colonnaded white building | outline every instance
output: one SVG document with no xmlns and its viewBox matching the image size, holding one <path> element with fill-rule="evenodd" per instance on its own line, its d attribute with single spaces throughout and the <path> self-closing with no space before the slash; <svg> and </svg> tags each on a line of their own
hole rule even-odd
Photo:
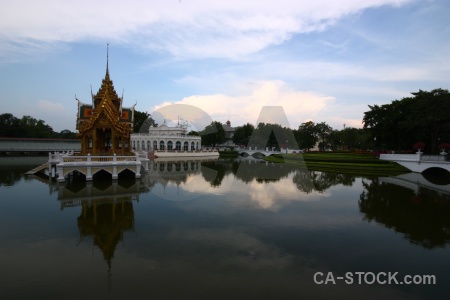
<svg viewBox="0 0 450 300">
<path fill-rule="evenodd" d="M 150 127 L 148 133 L 137 133 L 131 134 L 131 142 L 133 150 L 156 151 L 192 151 L 201 150 L 201 136 L 193 136 L 187 135 L 187 128 L 181 124 L 174 127 L 168 127 L 164 120 L 164 123 L 158 127 Z"/>
</svg>

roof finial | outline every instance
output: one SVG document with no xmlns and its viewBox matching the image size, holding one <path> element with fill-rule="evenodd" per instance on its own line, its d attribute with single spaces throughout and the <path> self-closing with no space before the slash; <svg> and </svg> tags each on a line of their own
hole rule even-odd
<svg viewBox="0 0 450 300">
<path fill-rule="evenodd" d="M 109 43 L 107 43 L 107 61 L 106 70 L 106 74 L 109 75 L 108 65 L 109 57 Z"/>
</svg>

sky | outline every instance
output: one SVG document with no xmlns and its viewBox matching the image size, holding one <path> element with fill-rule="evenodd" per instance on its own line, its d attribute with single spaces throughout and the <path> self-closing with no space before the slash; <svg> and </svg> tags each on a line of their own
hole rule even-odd
<svg viewBox="0 0 450 300">
<path fill-rule="evenodd" d="M 241 126 L 248 122 L 255 125 L 264 106 L 282 106 L 292 130 L 307 121 L 325 122 L 337 130 L 346 127 L 362 127 L 362 119 L 369 105 L 382 104 L 406 97 L 419 90 L 450 89 L 450 2 L 446 0 L 315 0 L 213 1 L 207 0 L 123 1 L 47 0 L 37 1 L 15 0 L 0 0 L 0 85 L 1 113 L 11 113 L 17 117 L 28 115 L 45 121 L 56 131 L 67 129 L 75 131 L 77 103 L 74 96 L 84 103 L 91 103 L 91 87 L 96 94 L 105 75 L 107 47 L 109 43 L 109 72 L 117 93 L 124 96 L 124 108 L 136 105 L 136 109 L 150 113 L 170 104 L 186 104 L 200 108 L 215 120 L 224 123 L 229 120 L 232 126 Z"/>
</svg>

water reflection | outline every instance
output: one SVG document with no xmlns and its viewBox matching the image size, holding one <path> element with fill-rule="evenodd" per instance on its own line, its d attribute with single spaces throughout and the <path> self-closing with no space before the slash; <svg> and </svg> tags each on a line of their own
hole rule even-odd
<svg viewBox="0 0 450 300">
<path fill-rule="evenodd" d="M 146 187 L 136 180 L 102 181 L 87 182 L 76 178 L 72 178 L 63 185 L 61 184 L 57 185 L 58 199 L 61 204 L 61 210 L 81 206 L 81 212 L 77 220 L 77 224 L 80 236 L 80 242 L 85 238 L 92 238 L 93 244 L 101 250 L 104 258 L 110 269 L 116 247 L 120 241 L 123 241 L 123 233 L 129 231 L 134 231 L 134 218 L 133 201 L 139 201 L 139 195 L 147 191 Z"/>
<path fill-rule="evenodd" d="M 6 298 L 52 298 L 65 293 L 82 299 L 88 289 L 91 298 L 141 298 L 146 297 L 176 299 L 181 297 L 214 298 L 288 299 L 360 296 L 412 298 L 438 298 L 447 294 L 448 267 L 444 264 L 449 254 L 449 193 L 436 189 L 446 188 L 441 184 L 426 187 L 422 178 L 393 177 L 381 178 L 328 173 L 263 162 L 225 161 L 154 161 L 150 171 L 140 180 L 96 181 L 87 183 L 74 177 L 63 184 L 45 183 L 26 177 L 31 182 L 20 180 L 11 187 L 0 186 L 0 251 L 0 264 L 7 275 L 0 283 L 0 289 Z M 371 272 L 398 271 L 402 274 L 436 274 L 439 285 L 410 287 L 391 285 L 315 285 L 312 278 L 315 272 L 332 272 L 338 276 L 360 270 Z"/>
<path fill-rule="evenodd" d="M 352 186 L 358 176 L 348 174 L 330 173 L 318 171 L 310 171 L 306 169 L 301 170 L 297 170 L 293 177 L 293 181 L 296 186 L 299 190 L 304 192 L 308 194 L 315 191 L 322 193 L 333 186 L 341 184 L 345 186 Z"/>
<path fill-rule="evenodd" d="M 329 189 L 336 185 L 349 186 L 354 185 L 358 177 L 354 175 L 323 172 L 297 168 L 293 166 L 254 161 L 177 161 L 164 160 L 152 162 L 150 172 L 142 177 L 142 182 L 133 180 L 122 180 L 111 182 L 96 181 L 89 183 L 77 180 L 69 180 L 66 185 L 56 185 L 61 208 L 81 206 L 82 210 L 78 223 L 81 238 L 91 235 L 95 245 L 102 249 L 106 261 L 110 263 L 115 247 L 122 237 L 124 231 L 134 229 L 133 201 L 139 201 L 139 194 L 150 191 L 161 198 L 171 200 L 192 200 L 205 195 L 224 195 L 232 193 L 242 199 L 247 199 L 264 209 L 278 210 L 292 201 L 309 201 L 317 199 L 313 195 L 323 195 Z M 392 177 L 362 178 L 363 190 L 359 198 L 359 209 L 364 215 L 364 220 L 370 222 L 374 221 L 403 234 L 411 242 L 427 248 L 442 247 L 450 242 L 450 185 L 439 185 L 429 182 L 422 174 L 410 173 Z"/>
<path fill-rule="evenodd" d="M 429 249 L 437 247 L 443 247 L 450 242 L 450 194 L 448 194 L 427 188 L 417 183 L 410 182 L 403 180 L 405 176 L 397 176 L 397 178 L 375 178 L 371 180 L 363 180 L 364 190 L 360 196 L 359 205 L 360 210 L 364 215 L 364 220 L 370 222 L 374 221 L 398 232 L 403 234 L 411 243 L 420 245 Z M 419 178 L 423 184 L 426 180 L 419 174 L 415 174 L 414 177 Z"/>
<path fill-rule="evenodd" d="M 12 186 L 21 179 L 28 180 L 29 178 L 23 176 L 24 172 L 41 164 L 47 161 L 47 157 L 0 157 L 0 164 L 1 168 L 0 177 L 0 186 Z"/>
</svg>

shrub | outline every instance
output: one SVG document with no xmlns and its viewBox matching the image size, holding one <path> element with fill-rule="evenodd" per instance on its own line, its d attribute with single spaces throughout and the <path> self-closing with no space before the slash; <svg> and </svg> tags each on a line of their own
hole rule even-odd
<svg viewBox="0 0 450 300">
<path fill-rule="evenodd" d="M 413 149 L 416 150 L 421 150 L 425 148 L 425 144 L 422 142 L 417 142 L 413 145 Z"/>
<path fill-rule="evenodd" d="M 450 150 L 450 144 L 446 143 L 441 143 L 438 147 L 439 149 L 444 150 L 444 149 L 446 150 Z"/>
</svg>

